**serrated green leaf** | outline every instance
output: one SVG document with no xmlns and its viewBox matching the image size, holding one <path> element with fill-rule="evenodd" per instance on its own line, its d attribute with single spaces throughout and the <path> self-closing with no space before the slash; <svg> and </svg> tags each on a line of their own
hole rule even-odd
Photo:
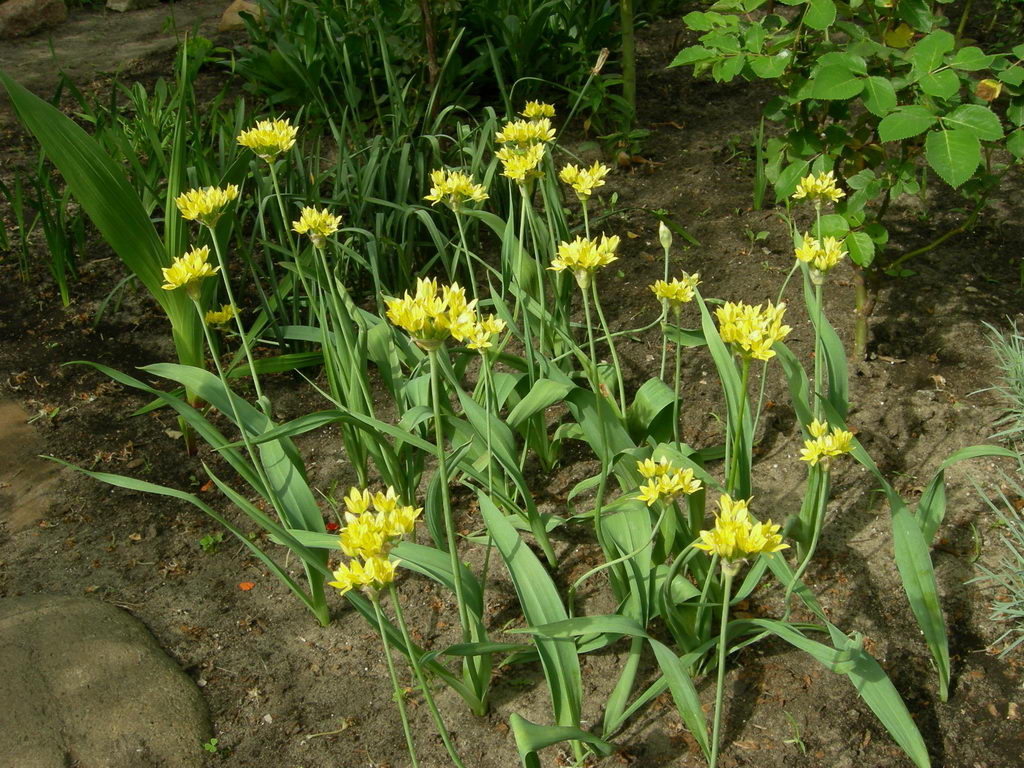
<svg viewBox="0 0 1024 768">
<path fill-rule="evenodd" d="M 884 117 L 892 111 L 897 105 L 897 99 L 894 87 L 890 81 L 881 77 L 873 76 L 864 80 L 864 88 L 860 95 L 867 110 L 878 117 Z"/>
<path fill-rule="evenodd" d="M 996 57 L 992 55 L 987 55 L 979 48 L 972 46 L 967 46 L 957 51 L 950 63 L 953 68 L 969 71 L 975 71 L 989 68 Z"/>
<path fill-rule="evenodd" d="M 827 100 L 849 99 L 859 94 L 864 87 L 864 80 L 848 69 L 839 65 L 828 65 L 820 68 L 812 81 L 811 94 L 813 98 Z"/>
<path fill-rule="evenodd" d="M 840 239 L 846 235 L 849 231 L 849 225 L 845 217 L 839 214 L 827 214 L 820 217 L 820 233 L 821 237 L 833 237 Z"/>
<path fill-rule="evenodd" d="M 919 41 L 907 52 L 907 56 L 919 74 L 931 72 L 942 64 L 945 54 L 954 49 L 955 39 L 952 34 L 943 30 L 938 30 L 927 35 Z"/>
<path fill-rule="evenodd" d="M 930 167 L 945 181 L 954 188 L 958 188 L 973 175 L 981 161 L 980 142 L 973 133 L 961 129 L 930 131 L 925 142 L 925 157 Z"/>
<path fill-rule="evenodd" d="M 831 26 L 835 21 L 837 12 L 833 0 L 809 0 L 807 9 L 803 18 L 804 24 L 812 29 L 819 30 L 824 30 Z"/>
<path fill-rule="evenodd" d="M 918 82 L 922 90 L 927 94 L 934 97 L 946 99 L 950 98 L 958 92 L 960 87 L 960 81 L 955 73 L 948 69 L 928 73 L 922 76 Z"/>
<path fill-rule="evenodd" d="M 1006 113 L 1007 117 L 1014 125 L 1019 126 L 1024 124 L 1024 98 L 1015 96 L 1007 107 Z"/>
<path fill-rule="evenodd" d="M 911 105 L 898 108 L 888 115 L 879 123 L 878 131 L 881 142 L 900 141 L 919 135 L 934 125 L 937 118 L 921 105 Z"/>
<path fill-rule="evenodd" d="M 927 32 L 931 30 L 933 25 L 933 17 L 928 3 L 923 0 L 899 0 L 897 7 L 898 16 L 909 24 L 915 29 L 921 32 Z"/>
<path fill-rule="evenodd" d="M 1007 150 L 1018 159 L 1024 159 L 1024 129 L 1017 129 L 1008 136 L 1005 145 Z"/>
<path fill-rule="evenodd" d="M 781 76 L 792 61 L 792 57 L 789 51 L 784 50 L 773 56 L 751 56 L 748 60 L 751 70 L 759 77 L 763 79 L 773 79 Z"/>
<path fill-rule="evenodd" d="M 853 262 L 862 267 L 868 267 L 873 261 L 875 254 L 875 245 L 871 238 L 864 232 L 853 232 L 845 239 L 845 245 Z"/>
<path fill-rule="evenodd" d="M 1024 67 L 1018 67 L 1009 68 L 1001 71 L 997 74 L 998 79 L 1012 86 L 1018 86 L 1024 83 Z"/>
<path fill-rule="evenodd" d="M 975 104 L 965 104 L 958 107 L 951 113 L 940 120 L 945 128 L 952 129 L 961 128 L 970 132 L 982 141 L 996 141 L 1002 138 L 1004 134 L 1001 123 L 997 115 L 988 107 Z"/>
<path fill-rule="evenodd" d="M 714 52 L 702 46 L 690 46 L 680 51 L 668 66 L 673 67 L 683 66 L 712 60 L 717 56 Z"/>
</svg>

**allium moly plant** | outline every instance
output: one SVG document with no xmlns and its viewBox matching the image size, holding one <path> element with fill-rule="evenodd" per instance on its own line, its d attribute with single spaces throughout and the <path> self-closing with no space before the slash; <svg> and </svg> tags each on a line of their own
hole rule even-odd
<svg viewBox="0 0 1024 768">
<path fill-rule="evenodd" d="M 827 521 L 831 473 L 848 471 L 853 459 L 873 472 L 890 504 L 895 561 L 936 670 L 940 697 L 946 697 L 951 662 L 929 545 L 944 517 L 944 469 L 963 458 L 1009 453 L 992 447 L 967 448 L 946 459 L 911 513 L 846 425 L 849 395 L 844 351 L 825 311 L 824 286 L 844 247 L 826 240 L 816 221 L 839 193 L 841 181 L 825 173 L 800 181 L 801 197 L 815 204 L 815 235 L 794 242 L 794 268 L 803 274 L 804 306 L 815 333 L 815 369 L 811 378 L 785 343 L 801 318 L 780 300 L 755 303 L 704 299 L 698 274 L 668 275 L 652 286 L 651 321 L 675 347 L 675 377 L 667 384 L 664 370 L 630 389 L 618 360 L 616 338 L 639 329 L 613 329 L 602 309 L 600 285 L 607 266 L 623 258 L 616 235 L 591 232 L 587 205 L 612 172 L 599 165 L 563 172 L 565 188 L 557 184 L 553 111 L 536 104 L 498 131 L 489 188 L 450 168 L 434 175 L 426 203 L 443 203 L 455 217 L 464 271 L 480 276 L 475 289 L 421 275 L 412 291 L 383 298 L 378 313 L 356 305 L 332 256 L 344 232 L 343 211 L 300 204 L 281 195 L 275 169 L 298 153 L 283 125 L 239 137 L 260 156 L 251 171 L 271 175 L 273 192 L 258 208 L 290 225 L 279 249 L 293 278 L 305 322 L 286 330 L 321 353 L 330 407 L 281 424 L 261 383 L 267 364 L 256 352 L 259 324 L 240 310 L 221 228 L 231 221 L 240 191 L 228 184 L 187 191 L 179 196 L 181 215 L 199 222 L 195 244 L 161 267 L 158 291 L 187 303 L 214 365 L 157 364 L 143 370 L 195 394 L 221 416 L 121 372 L 96 367 L 172 408 L 238 474 L 238 483 L 203 465 L 226 500 L 269 536 L 265 545 L 227 513 L 193 494 L 127 477 L 87 471 L 102 481 L 190 502 L 225 525 L 324 625 L 330 621 L 330 586 L 380 633 L 413 766 L 419 760 L 393 666 L 392 650 L 406 656 L 453 764 L 462 765 L 431 691 L 432 678 L 452 688 L 475 715 L 487 713 L 494 667 L 539 662 L 550 698 L 551 722 L 530 722 L 514 711 L 509 721 L 524 766 L 539 766 L 539 750 L 567 740 L 577 761 L 612 751 L 611 739 L 654 698 L 668 689 L 682 721 L 713 767 L 721 750 L 722 690 L 730 655 L 770 634 L 846 677 L 917 767 L 929 766 L 927 749 L 899 694 L 859 637 L 836 628 L 802 579 Z M 789 499 L 768 519 L 754 497 L 754 442 L 763 408 L 750 389 L 752 375 L 784 374 L 804 445 L 789 460 L 808 466 L 805 496 Z M 337 535 L 327 532 L 323 509 L 292 437 L 335 424 L 343 428 L 344 453 L 361 481 L 342 501 L 344 526 Z M 710 356 L 727 404 L 719 442 L 698 449 L 680 430 L 680 364 L 683 356 Z M 453 596 L 459 620 L 455 644 L 420 649 L 404 620 L 400 577 L 404 571 Z M 566 508 L 541 513 L 524 469 L 531 456 L 549 468 L 569 440 L 591 456 L 597 472 L 568 491 Z M 621 643 L 629 646 L 598 724 L 586 729 L 582 656 Z M 502 641 L 486 610 L 492 551 L 500 557 L 518 598 L 523 624 Z M 599 561 L 568 585 L 556 545 L 566 528 L 578 526 L 596 541 Z M 219 315 L 235 327 L 248 375 L 242 383 L 222 362 L 212 325 Z M 488 227 L 502 243 L 490 259 L 470 252 L 462 225 L 471 220 Z M 584 584 L 609 591 L 609 614 L 583 615 L 574 600 Z M 716 703 L 710 731 L 694 680 L 715 671 Z M 371 367 L 394 403 L 394 419 L 379 419 L 368 379 Z M 737 618 L 733 606 L 752 597 L 776 618 Z M 304 566 L 300 581 L 280 561 L 281 547 Z M 505 219 L 485 209 L 500 194 L 510 200 Z M 406 540 L 422 518 L 423 543 Z M 564 217 L 565 199 L 580 207 L 579 216 Z M 650 681 L 640 675 L 652 662 L 660 674 Z M 551 424 L 550 407 L 562 406 L 560 421 Z M 666 264 L 673 243 L 661 232 Z M 799 607 L 811 620 L 791 620 Z M 214 301 L 215 285 L 228 301 Z"/>
</svg>

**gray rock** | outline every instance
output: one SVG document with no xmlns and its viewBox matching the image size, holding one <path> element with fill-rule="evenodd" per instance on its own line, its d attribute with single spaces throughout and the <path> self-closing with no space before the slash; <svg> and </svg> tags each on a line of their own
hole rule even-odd
<svg viewBox="0 0 1024 768">
<path fill-rule="evenodd" d="M 0 39 L 9 39 L 31 35 L 45 28 L 54 26 L 62 22 L 67 18 L 68 12 L 64 0 L 0 0 Z"/>
<path fill-rule="evenodd" d="M 107 0 L 105 8 L 109 10 L 119 12 L 127 12 L 156 6 L 160 0 Z"/>
<path fill-rule="evenodd" d="M 210 738 L 211 728 L 207 706 L 195 684 L 160 647 L 142 623 L 120 609 L 97 600 L 62 596 L 32 596 L 0 599 L 0 674 L 3 704 L 0 708 L 0 765 L 22 768 L 63 768 L 71 764 L 99 768 L 200 768 L 203 764 L 202 744 Z"/>
</svg>

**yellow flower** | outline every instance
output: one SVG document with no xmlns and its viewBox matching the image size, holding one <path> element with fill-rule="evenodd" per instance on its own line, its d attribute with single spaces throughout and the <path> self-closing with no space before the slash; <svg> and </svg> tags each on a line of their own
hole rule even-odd
<svg viewBox="0 0 1024 768">
<path fill-rule="evenodd" d="M 761 553 L 769 554 L 787 548 L 778 532 L 781 526 L 773 524 L 769 520 L 764 523 L 757 523 L 750 516 L 748 508 L 748 500 L 734 500 L 728 495 L 722 495 L 719 500 L 720 512 L 716 517 L 714 529 L 701 531 L 699 535 L 699 541 L 694 543 L 694 547 L 720 557 L 724 567 Z"/>
<path fill-rule="evenodd" d="M 311 207 L 304 207 L 301 212 L 299 220 L 292 222 L 294 231 L 300 235 L 308 235 L 314 246 L 319 249 L 323 249 L 327 237 L 337 232 L 342 222 L 342 217 L 333 215 L 326 209 L 318 209 Z"/>
<path fill-rule="evenodd" d="M 544 144 L 534 144 L 523 150 L 519 150 L 509 147 L 505 147 L 497 151 L 496 156 L 503 164 L 503 175 L 522 185 L 535 178 L 539 178 L 544 174 L 538 169 L 545 153 Z"/>
<path fill-rule="evenodd" d="M 354 588 L 370 586 L 378 589 L 394 581 L 396 563 L 391 561 L 384 557 L 375 556 L 366 559 L 365 563 L 355 560 L 339 566 L 333 573 L 334 581 L 328 582 L 329 586 L 336 587 L 342 595 Z"/>
<path fill-rule="evenodd" d="M 740 302 L 727 302 L 716 310 L 721 338 L 727 343 L 732 344 L 735 353 L 746 359 L 756 359 L 767 361 L 776 354 L 771 348 L 775 342 L 783 340 L 792 329 L 788 326 L 782 324 L 786 304 L 772 305 L 770 301 L 762 311 L 761 305 L 753 306 Z"/>
<path fill-rule="evenodd" d="M 525 148 L 541 143 L 554 141 L 555 133 L 549 118 L 543 117 L 535 120 L 519 120 L 507 122 L 495 136 L 495 140 L 502 144 Z"/>
<path fill-rule="evenodd" d="M 610 168 L 596 161 L 590 168 L 580 168 L 571 164 L 565 166 L 559 173 L 560 180 L 572 187 L 580 200 L 585 202 L 593 193 L 594 189 L 604 185 L 604 177 L 610 172 Z"/>
<path fill-rule="evenodd" d="M 808 462 L 812 467 L 820 463 L 827 470 L 832 459 L 852 451 L 853 436 L 851 432 L 837 428 L 832 428 L 830 433 L 828 424 L 815 420 L 808 427 L 808 431 L 811 435 L 812 439 L 804 441 L 804 446 L 801 450 L 800 460 Z"/>
<path fill-rule="evenodd" d="M 443 201 L 456 213 L 466 201 L 482 202 L 489 197 L 482 185 L 475 184 L 470 176 L 464 173 L 442 169 L 436 169 L 431 172 L 432 185 L 430 193 L 424 198 L 434 204 Z"/>
<path fill-rule="evenodd" d="M 552 260 L 548 269 L 555 271 L 571 270 L 580 286 L 585 290 L 588 286 L 593 272 L 600 267 L 606 266 L 617 259 L 614 253 L 620 241 L 618 236 L 609 237 L 602 235 L 600 241 L 578 237 L 571 243 L 563 241 L 558 247 L 557 257 Z"/>
<path fill-rule="evenodd" d="M 417 508 L 407 505 L 399 505 L 386 516 L 385 523 L 385 531 L 389 536 L 398 537 L 411 533 L 414 529 L 416 521 L 422 511 L 422 508 Z"/>
<path fill-rule="evenodd" d="M 834 203 L 845 196 L 844 192 L 836 186 L 836 180 L 832 171 L 819 173 L 817 177 L 811 174 L 801 179 L 792 197 L 795 200 L 805 199 L 819 202 L 826 199 Z"/>
<path fill-rule="evenodd" d="M 416 296 L 411 296 L 407 291 L 402 298 L 386 299 L 387 317 L 393 324 L 408 332 L 421 347 L 428 349 L 436 349 L 450 336 L 459 342 L 470 336 L 477 321 L 475 308 L 476 299 L 467 302 L 464 289 L 455 284 L 443 287 L 439 295 L 436 280 L 417 279 Z"/>
<path fill-rule="evenodd" d="M 668 461 L 667 457 L 664 457 L 657 463 L 650 458 L 637 462 L 637 470 L 644 478 L 656 478 L 665 475 L 674 469 L 673 465 Z"/>
<path fill-rule="evenodd" d="M 208 263 L 209 249 L 206 245 L 187 252 L 173 261 L 170 267 L 162 268 L 162 272 L 165 282 L 161 287 L 165 290 L 173 290 L 184 287 L 192 298 L 198 298 L 199 292 L 199 284 L 203 279 L 215 275 L 219 270 L 220 266 L 213 266 Z"/>
<path fill-rule="evenodd" d="M 843 248 L 843 243 L 835 238 L 830 236 L 819 241 L 805 233 L 802 238 L 801 245 L 795 249 L 795 255 L 797 259 L 809 264 L 815 270 L 821 273 L 826 273 L 838 264 L 841 259 L 848 254 Z"/>
<path fill-rule="evenodd" d="M 238 197 L 240 191 L 236 185 L 232 184 L 223 189 L 214 186 L 190 190 L 176 197 L 176 204 L 183 218 L 190 220 L 196 220 L 208 227 L 214 227 L 227 205 Z"/>
<path fill-rule="evenodd" d="M 257 122 L 256 127 L 240 133 L 237 138 L 237 143 L 250 149 L 259 157 L 268 162 L 278 155 L 289 150 L 295 143 L 298 129 L 290 125 L 289 120 L 265 120 Z"/>
<path fill-rule="evenodd" d="M 204 318 L 207 325 L 216 326 L 225 325 L 231 321 L 236 315 L 235 308 L 230 304 L 222 304 L 220 311 L 211 310 L 207 311 Z"/>
<path fill-rule="evenodd" d="M 650 459 L 637 462 L 637 468 L 641 475 L 649 479 L 649 482 L 640 486 L 639 498 L 649 506 L 653 505 L 657 501 L 670 501 L 681 495 L 690 495 L 700 490 L 702 484 L 694 476 L 693 470 L 688 468 L 680 469 L 670 464 L 664 456 L 660 463 L 655 463 Z"/>
<path fill-rule="evenodd" d="M 699 273 L 688 275 L 684 273 L 683 279 L 674 278 L 669 282 L 660 279 L 649 287 L 657 298 L 668 304 L 673 310 L 678 311 L 684 303 L 690 302 L 694 298 L 696 286 L 700 283 Z"/>
<path fill-rule="evenodd" d="M 339 533 L 340 542 L 342 551 L 350 557 L 360 557 L 364 559 L 386 553 L 390 547 L 390 537 L 386 534 L 383 524 L 383 519 L 371 513 L 364 512 L 354 519 L 349 520 Z"/>
<path fill-rule="evenodd" d="M 555 109 L 553 105 L 537 101 L 528 101 L 521 113 L 523 117 L 532 120 L 543 118 L 553 118 L 555 115 Z"/>
<path fill-rule="evenodd" d="M 506 323 L 492 314 L 476 322 L 468 336 L 467 348 L 477 350 L 485 350 L 492 346 L 492 337 L 501 333 L 506 329 Z"/>
<path fill-rule="evenodd" d="M 347 511 L 345 516 L 347 521 L 352 522 L 361 515 L 369 510 L 372 502 L 372 497 L 368 490 L 363 490 L 353 487 L 347 496 L 343 500 Z"/>
</svg>

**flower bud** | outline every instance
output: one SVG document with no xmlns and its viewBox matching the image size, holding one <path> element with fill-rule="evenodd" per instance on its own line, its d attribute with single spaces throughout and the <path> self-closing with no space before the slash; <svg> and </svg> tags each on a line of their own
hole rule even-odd
<svg viewBox="0 0 1024 768">
<path fill-rule="evenodd" d="M 658 237 L 663 249 L 667 252 L 671 247 L 673 238 L 671 230 L 666 225 L 664 221 L 660 221 L 659 224 Z"/>
</svg>

